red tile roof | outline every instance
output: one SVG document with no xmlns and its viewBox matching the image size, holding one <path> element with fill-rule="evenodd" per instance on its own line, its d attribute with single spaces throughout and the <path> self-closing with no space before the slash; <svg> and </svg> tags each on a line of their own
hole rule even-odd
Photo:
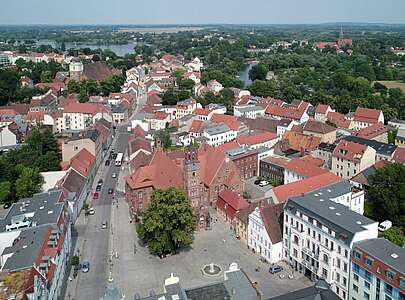
<svg viewBox="0 0 405 300">
<path fill-rule="evenodd" d="M 287 164 L 287 163 L 291 160 L 285 157 L 279 156 L 269 156 L 263 159 L 262 160 L 262 161 L 271 163 L 282 167 L 285 168 Z"/>
<path fill-rule="evenodd" d="M 274 244 L 278 243 L 282 241 L 283 223 L 283 213 L 284 203 L 278 203 L 280 204 L 265 205 L 259 207 L 261 217 L 272 243 Z"/>
<path fill-rule="evenodd" d="M 370 123 L 377 123 L 379 117 L 382 112 L 381 110 L 365 108 L 358 107 L 355 112 L 354 115 L 354 120 L 356 121 Z"/>
<path fill-rule="evenodd" d="M 361 129 L 353 133 L 352 135 L 366 139 L 372 139 L 388 132 L 388 130 L 384 125 L 383 123 L 376 123 L 372 125 Z"/>
<path fill-rule="evenodd" d="M 169 116 L 170 115 L 166 113 L 161 111 L 158 111 L 154 113 L 154 118 L 157 120 L 164 120 L 168 118 Z"/>
<path fill-rule="evenodd" d="M 322 114 L 326 114 L 328 110 L 330 107 L 329 105 L 323 104 L 318 104 L 315 110 L 315 113 Z"/>
<path fill-rule="evenodd" d="M 68 103 L 64 108 L 64 112 L 67 113 L 83 113 L 90 114 L 94 115 L 100 112 L 103 112 L 108 113 L 108 109 L 102 104 L 96 103 L 91 103 L 87 102 L 89 103 Z"/>
<path fill-rule="evenodd" d="M 334 124 L 339 128 L 342 128 L 347 129 L 350 127 L 351 121 L 347 119 L 346 119 L 345 115 L 342 114 L 337 112 L 329 112 L 327 115 L 327 120 Z"/>
<path fill-rule="evenodd" d="M 281 141 L 286 141 L 290 149 L 297 150 L 295 151 L 308 150 L 313 150 L 317 148 L 321 142 L 321 138 L 319 137 L 306 135 L 298 132 L 286 131 L 283 136 L 283 140 Z"/>
<path fill-rule="evenodd" d="M 329 170 L 319 167 L 323 165 L 324 161 L 321 159 L 310 156 L 304 156 L 306 157 L 298 158 L 294 158 L 285 165 L 285 169 L 287 169 L 306 178 L 307 178 L 323 174 L 324 174 L 330 171 L 327 171 Z"/>
<path fill-rule="evenodd" d="M 310 192 L 323 187 L 333 184 L 342 180 L 341 178 L 331 172 L 328 172 L 323 174 L 304 179 L 305 180 L 298 181 L 283 185 L 278 186 L 273 188 L 273 192 L 275 195 L 279 203 L 283 203 L 287 201 L 289 197 L 296 196 L 301 194 Z"/>
<path fill-rule="evenodd" d="M 300 120 L 303 115 L 306 111 L 310 104 L 306 102 L 297 100 L 298 101 L 293 101 L 290 105 L 286 105 L 282 106 L 271 104 L 267 106 L 266 113 L 267 114 L 275 116 L 282 118 L 292 119 L 296 120 Z"/>
<path fill-rule="evenodd" d="M 64 166 L 66 170 L 70 168 L 71 167 L 72 168 L 80 174 L 86 178 L 89 174 L 92 168 L 95 161 L 95 156 L 90 153 L 87 149 L 83 148 L 83 149 L 79 151 L 76 155 L 73 156 L 69 162 L 65 162 Z"/>
<path fill-rule="evenodd" d="M 236 211 L 238 211 L 242 209 L 245 209 L 249 207 L 249 204 L 245 199 L 229 189 L 226 189 L 221 192 L 218 195 L 222 200 L 230 206 Z"/>
<path fill-rule="evenodd" d="M 210 114 L 211 110 L 203 108 L 196 108 L 193 112 L 193 114 L 207 116 Z"/>
<path fill-rule="evenodd" d="M 210 120 L 211 121 L 217 123 L 224 123 L 230 128 L 235 131 L 238 131 L 239 127 L 240 127 L 240 123 L 236 117 L 231 115 L 217 114 L 213 114 Z"/>
<path fill-rule="evenodd" d="M 263 133 L 251 134 L 252 135 L 239 136 L 235 139 L 241 145 L 255 145 L 261 143 L 267 142 L 272 140 L 277 139 L 277 134 L 272 132 L 261 132 Z"/>
<path fill-rule="evenodd" d="M 193 120 L 190 127 L 189 132 L 192 133 L 200 133 L 202 128 L 203 122 L 204 121 L 198 120 Z"/>
<path fill-rule="evenodd" d="M 336 127 L 334 127 L 325 123 L 317 121 L 310 119 L 305 124 L 303 128 L 304 131 L 307 131 L 322 134 L 326 134 L 331 132 L 336 131 Z"/>
<path fill-rule="evenodd" d="M 359 144 L 354 142 L 343 140 L 336 146 L 333 152 L 333 156 L 339 158 L 352 161 L 360 161 L 367 147 L 366 145 Z"/>
<path fill-rule="evenodd" d="M 221 145 L 215 148 L 217 149 L 223 152 L 224 152 L 231 149 L 239 148 L 241 146 L 235 141 L 230 141 L 232 142 L 228 142 Z"/>
<path fill-rule="evenodd" d="M 139 150 L 143 150 L 147 152 L 152 153 L 152 149 L 151 144 L 149 141 L 142 137 L 137 137 L 129 141 L 128 154 L 131 155 Z"/>
<path fill-rule="evenodd" d="M 405 148 L 403 147 L 397 147 L 393 155 L 393 161 L 400 163 L 405 164 Z"/>
</svg>

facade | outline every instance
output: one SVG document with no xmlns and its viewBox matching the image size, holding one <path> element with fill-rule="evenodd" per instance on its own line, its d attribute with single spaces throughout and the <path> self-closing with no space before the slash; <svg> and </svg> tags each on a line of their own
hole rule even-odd
<svg viewBox="0 0 405 300">
<path fill-rule="evenodd" d="M 152 130 L 161 130 L 166 128 L 170 121 L 170 116 L 169 114 L 162 111 L 158 111 L 153 114 L 145 116 L 145 121 L 149 124 L 149 128 Z"/>
<path fill-rule="evenodd" d="M 351 257 L 351 265 L 350 288 L 349 295 L 352 300 L 362 299 L 375 300 L 401 300 L 405 299 L 405 250 L 402 248 L 383 238 L 378 238 L 361 241 L 356 243 L 355 242 Z"/>
<path fill-rule="evenodd" d="M 185 100 L 184 100 L 177 103 L 176 106 L 176 117 L 174 118 L 178 119 L 190 114 L 194 113 L 193 112 L 197 107 L 197 103 L 194 99 L 190 98 Z"/>
<path fill-rule="evenodd" d="M 398 128 L 397 134 L 395 140 L 395 145 L 399 146 L 400 147 L 405 147 L 405 129 L 401 128 L 399 130 Z"/>
<path fill-rule="evenodd" d="M 17 138 L 16 134 L 12 131 L 10 130 L 8 126 L 3 126 L 5 127 L 0 127 L 0 147 L 4 147 L 13 146 L 17 144 Z"/>
<path fill-rule="evenodd" d="M 284 172 L 286 164 L 288 163 L 289 159 L 279 156 L 275 156 L 273 155 L 261 160 L 260 159 L 259 171 L 259 175 L 272 181 L 284 182 Z"/>
<path fill-rule="evenodd" d="M 343 137 L 343 140 L 352 142 L 373 148 L 376 152 L 375 159 L 375 161 L 386 160 L 386 161 L 390 161 L 393 159 L 394 153 L 397 148 L 397 146 L 393 144 L 389 144 L 380 142 L 379 141 L 366 139 L 359 137 L 351 135 Z"/>
<path fill-rule="evenodd" d="M 292 183 L 293 182 L 300 181 L 304 179 L 324 174 L 329 172 L 328 170 L 321 167 L 323 165 L 323 161 L 319 159 L 315 158 L 311 156 L 307 156 L 299 158 L 293 158 L 285 164 L 284 169 L 284 184 Z"/>
<path fill-rule="evenodd" d="M 336 147 L 333 152 L 332 157 L 332 172 L 341 177 L 347 179 L 349 179 L 355 176 L 365 169 L 371 166 L 375 163 L 376 151 L 372 148 L 368 146 L 359 144 L 353 142 L 342 140 Z"/>
<path fill-rule="evenodd" d="M 366 139 L 373 140 L 384 143 L 388 143 L 388 130 L 384 125 L 383 123 L 376 123 L 374 124 L 369 126 L 361 129 L 353 133 L 353 135 L 362 138 Z"/>
<path fill-rule="evenodd" d="M 241 176 L 244 180 L 257 176 L 258 172 L 258 150 L 251 150 L 241 147 L 230 149 L 225 151 L 228 156 L 235 164 L 239 170 Z"/>
<path fill-rule="evenodd" d="M 311 155 L 314 157 L 321 159 L 324 161 L 324 166 L 330 169 L 331 169 L 332 165 L 332 155 L 336 145 L 334 144 L 321 143 L 315 150 L 311 151 Z"/>
<path fill-rule="evenodd" d="M 225 221 L 230 224 L 234 230 L 236 221 L 236 216 L 240 211 L 248 208 L 249 204 L 244 198 L 231 190 L 227 189 L 218 194 L 218 199 L 216 203 L 216 207 L 219 214 Z"/>
<path fill-rule="evenodd" d="M 265 114 L 265 110 L 263 107 L 259 106 L 256 106 L 251 105 L 247 106 L 234 106 L 234 116 L 239 117 L 243 117 L 251 119 L 255 119 L 259 116 L 264 116 Z"/>
<path fill-rule="evenodd" d="M 223 144 L 231 141 L 235 139 L 237 135 L 237 132 L 231 129 L 225 124 L 220 124 L 204 129 L 203 134 L 204 138 L 205 137 L 208 144 L 215 147 L 219 146 Z"/>
<path fill-rule="evenodd" d="M 253 212 L 249 215 L 248 228 L 248 247 L 252 249 L 256 253 L 271 264 L 276 263 L 282 259 L 283 253 L 282 240 L 283 208 L 283 204 L 272 204 L 274 205 L 260 206 L 256 207 Z"/>
<path fill-rule="evenodd" d="M 323 123 L 319 121 L 311 120 L 311 119 L 307 121 L 303 127 L 303 133 L 310 136 L 316 136 L 321 138 L 321 142 L 323 143 L 327 143 L 332 144 L 336 141 L 336 127 L 334 127 L 325 123 Z"/>
<path fill-rule="evenodd" d="M 284 256 L 292 267 L 313 279 L 323 279 L 330 285 L 332 290 L 342 299 L 349 299 L 350 283 L 350 254 L 355 242 L 378 237 L 378 223 L 355 212 L 343 205 L 332 201 L 321 195 L 315 196 L 315 192 L 290 198 L 284 208 L 284 229 L 283 240 Z"/>
<path fill-rule="evenodd" d="M 377 123 L 383 123 L 384 125 L 384 116 L 382 111 L 380 110 L 366 108 L 362 108 L 358 107 L 355 112 L 353 118 L 354 129 L 356 130 L 356 131 L 367 127 Z"/>
<path fill-rule="evenodd" d="M 327 119 L 326 117 L 329 112 L 334 112 L 334 110 L 328 105 L 322 104 L 318 104 L 316 108 L 315 109 L 314 119 L 317 121 L 325 123 Z"/>
</svg>

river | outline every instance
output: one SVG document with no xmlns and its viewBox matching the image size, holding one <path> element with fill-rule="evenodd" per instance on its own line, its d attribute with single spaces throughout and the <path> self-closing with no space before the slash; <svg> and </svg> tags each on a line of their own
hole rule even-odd
<svg viewBox="0 0 405 300">
<path fill-rule="evenodd" d="M 249 77 L 249 72 L 252 68 L 253 66 L 257 64 L 257 62 L 252 62 L 248 63 L 244 70 L 240 71 L 237 76 L 242 82 L 243 80 L 244 86 L 245 88 L 249 87 L 252 83 L 252 82 Z"/>
</svg>

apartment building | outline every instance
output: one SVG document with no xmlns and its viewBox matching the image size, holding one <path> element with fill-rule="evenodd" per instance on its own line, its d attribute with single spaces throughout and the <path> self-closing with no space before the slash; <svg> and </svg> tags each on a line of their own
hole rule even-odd
<svg viewBox="0 0 405 300">
<path fill-rule="evenodd" d="M 385 239 L 380 238 L 361 241 L 355 243 L 351 258 L 351 270 L 349 295 L 351 300 L 357 300 L 361 299 L 370 300 L 401 300 L 405 299 L 405 249 L 400 247 Z"/>
<path fill-rule="evenodd" d="M 220 124 L 215 126 L 207 128 L 203 131 L 203 135 L 206 139 L 208 144 L 215 147 L 219 146 L 223 144 L 231 141 L 235 139 L 237 135 L 237 132 L 231 129 L 225 124 Z"/>
<path fill-rule="evenodd" d="M 355 212 L 346 206 L 331 200 L 324 194 L 315 196 L 316 191 L 299 196 L 289 198 L 284 208 L 283 249 L 285 258 L 292 267 L 312 279 L 323 279 L 330 284 L 333 291 L 342 299 L 349 299 L 350 255 L 354 243 L 360 241 L 378 236 L 378 223 Z"/>
<path fill-rule="evenodd" d="M 197 103 L 194 99 L 190 98 L 185 100 L 177 102 L 176 107 L 176 119 L 178 119 L 190 114 L 194 113 L 193 112 L 197 107 Z"/>
</svg>

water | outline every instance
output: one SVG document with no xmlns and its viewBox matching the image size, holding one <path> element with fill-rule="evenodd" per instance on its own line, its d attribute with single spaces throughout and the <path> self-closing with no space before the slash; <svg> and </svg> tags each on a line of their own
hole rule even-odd
<svg viewBox="0 0 405 300">
<path fill-rule="evenodd" d="M 258 63 L 249 63 L 243 71 L 238 72 L 238 80 L 239 78 L 242 82 L 243 80 L 244 86 L 245 88 L 249 87 L 252 83 L 252 82 L 249 77 L 249 72 L 252 68 L 253 66 L 257 64 Z"/>
<path fill-rule="evenodd" d="M 128 54 L 134 53 L 134 48 L 137 44 L 134 42 L 129 42 L 128 44 L 116 45 L 117 44 L 111 45 L 99 45 L 83 43 L 77 43 L 67 42 L 69 43 L 65 43 L 66 49 L 67 50 L 71 49 L 85 48 L 89 48 L 93 50 L 98 49 L 103 49 L 101 50 L 109 49 L 119 56 L 124 56 Z M 57 43 L 53 40 L 38 40 L 36 44 L 39 45 L 50 45 L 54 48 L 60 48 L 60 44 Z"/>
</svg>

